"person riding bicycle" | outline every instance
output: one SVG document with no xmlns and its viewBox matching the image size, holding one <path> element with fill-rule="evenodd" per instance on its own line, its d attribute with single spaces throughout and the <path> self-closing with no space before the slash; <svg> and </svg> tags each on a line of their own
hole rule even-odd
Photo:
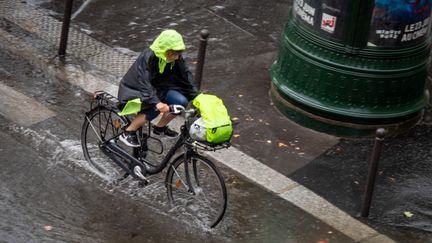
<svg viewBox="0 0 432 243">
<path fill-rule="evenodd" d="M 124 108 L 129 101 L 139 98 L 142 104 L 139 113 L 119 138 L 125 144 L 132 147 L 139 147 L 139 144 L 136 132 L 147 120 L 150 121 L 157 117 L 159 113 L 163 113 L 159 122 L 153 126 L 153 133 L 157 135 L 164 135 L 168 137 L 175 137 L 179 134 L 166 126 L 176 116 L 169 113 L 169 105 L 179 105 L 186 106 L 197 94 L 197 90 L 194 84 L 192 74 L 189 70 L 186 63 L 181 54 L 185 50 L 185 46 L 182 36 L 175 30 L 169 29 L 161 32 L 159 36 L 155 39 L 151 46 L 143 51 L 122 79 L 119 86 L 118 97 L 120 103 L 120 107 Z"/>
</svg>

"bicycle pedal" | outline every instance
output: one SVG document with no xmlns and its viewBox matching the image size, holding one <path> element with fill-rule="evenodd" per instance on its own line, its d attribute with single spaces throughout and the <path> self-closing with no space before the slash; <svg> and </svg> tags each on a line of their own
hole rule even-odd
<svg viewBox="0 0 432 243">
<path fill-rule="evenodd" d="M 139 178 L 144 181 L 148 181 L 146 177 L 142 174 L 142 170 L 140 166 L 135 166 L 133 169 L 133 173 Z"/>
</svg>

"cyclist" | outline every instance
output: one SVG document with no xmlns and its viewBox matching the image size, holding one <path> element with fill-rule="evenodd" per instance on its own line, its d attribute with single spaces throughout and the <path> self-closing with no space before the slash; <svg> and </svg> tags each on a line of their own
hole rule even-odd
<svg viewBox="0 0 432 243">
<path fill-rule="evenodd" d="M 185 106 L 197 95 L 197 90 L 193 83 L 193 77 L 187 66 L 185 61 L 182 57 L 182 53 L 185 49 L 185 45 L 182 37 L 176 30 L 164 30 L 160 34 L 154 41 L 151 46 L 143 51 L 122 79 L 119 86 L 118 97 L 120 103 L 120 107 L 124 107 L 128 101 L 139 98 L 142 103 L 141 110 L 135 118 L 119 138 L 125 144 L 132 147 L 138 147 L 139 144 L 136 132 L 141 126 L 145 124 L 146 120 L 151 121 L 161 113 L 163 114 L 159 122 L 153 126 L 153 133 L 157 135 L 164 135 L 168 137 L 175 137 L 179 134 L 166 126 L 176 116 L 169 113 L 169 105 L 181 105 Z"/>
</svg>

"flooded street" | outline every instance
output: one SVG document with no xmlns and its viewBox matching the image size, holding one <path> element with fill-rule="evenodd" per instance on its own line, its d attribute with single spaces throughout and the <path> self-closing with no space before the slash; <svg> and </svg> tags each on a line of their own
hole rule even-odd
<svg viewBox="0 0 432 243">
<path fill-rule="evenodd" d="M 271 79 L 268 69 L 276 58 L 278 43 L 292 1 L 200 1 L 149 1 L 129 0 L 125 2 L 112 0 L 74 0 L 72 27 L 66 65 L 62 65 L 56 55 L 60 29 L 57 20 L 62 19 L 64 0 L 28 0 L 18 3 L 7 0 L 0 0 L 0 51 L 0 153 L 2 169 L 0 173 L 0 242 L 272 242 L 354 242 L 343 222 L 333 215 L 326 220 L 279 196 L 293 188 L 285 186 L 277 194 L 268 191 L 243 176 L 221 164 L 217 164 L 224 176 L 228 192 L 228 206 L 226 214 L 219 226 L 214 229 L 207 228 L 194 217 L 172 209 L 169 205 L 164 184 L 165 171 L 150 178 L 151 184 L 143 188 L 137 187 L 137 182 L 129 178 L 119 184 L 112 183 L 118 176 L 100 174 L 83 158 L 80 137 L 84 114 L 90 108 L 89 93 L 99 89 L 100 80 L 115 93 L 120 78 L 138 53 L 164 28 L 174 28 L 183 34 L 187 47 L 184 55 L 192 70 L 195 68 L 200 29 L 207 28 L 210 32 L 202 88 L 221 97 L 238 123 L 233 140 L 234 147 L 305 188 L 354 217 L 359 212 L 372 144 L 372 139 L 344 139 L 312 131 L 294 124 L 276 111 L 268 95 Z M 406 134 L 386 140 L 382 156 L 370 218 L 358 220 L 398 242 L 432 242 L 432 218 L 430 201 L 431 169 L 431 123 L 423 123 Z M 319 205 L 317 212 L 326 211 L 325 206 Z M 414 213 L 411 218 L 404 216 L 404 212 Z M 337 220 L 343 227 L 333 228 Z M 356 227 L 353 235 L 362 234 Z M 35 6 L 37 11 L 28 11 Z"/>
<path fill-rule="evenodd" d="M 0 76 L 2 90 L 6 90 L 18 97 L 26 97 L 27 103 L 36 104 L 47 108 L 32 112 L 40 114 L 46 113 L 47 119 L 31 124 L 21 125 L 25 120 L 17 120 L 4 106 L 1 112 L 0 152 L 2 170 L 0 174 L 0 212 L 2 216 L 0 222 L 0 238 L 6 242 L 27 242 L 33 240 L 47 242 L 228 242 L 269 240 L 271 242 L 313 242 L 320 239 L 336 239 L 331 242 L 350 242 L 351 240 L 311 216 L 306 215 L 299 209 L 285 201 L 255 186 L 240 176 L 222 168 L 228 189 L 229 202 L 226 216 L 216 229 L 208 229 L 190 215 L 184 215 L 172 210 L 167 203 L 166 190 L 163 183 L 164 173 L 151 177 L 151 184 L 143 188 L 138 188 L 136 181 L 129 179 L 119 184 L 111 183 L 115 178 L 100 175 L 83 158 L 79 136 L 84 112 L 89 108 L 88 95 L 78 88 L 49 78 L 38 68 L 7 53 L 0 51 Z M 299 230 L 299 225 L 304 225 L 307 231 Z M 29 110 L 28 117 L 33 116 Z"/>
<path fill-rule="evenodd" d="M 191 226 L 186 222 L 181 222 L 175 214 L 169 214 L 166 203 L 164 186 L 155 177 L 155 183 L 139 191 L 132 180 L 120 185 L 114 185 L 110 182 L 116 178 L 103 178 L 83 159 L 79 135 L 79 130 L 82 122 L 83 112 L 88 108 L 87 95 L 81 98 L 81 92 L 73 87 L 68 86 L 50 79 L 35 67 L 1 53 L 2 67 L 0 74 L 1 80 L 10 87 L 32 97 L 58 114 L 33 126 L 24 127 L 9 121 L 6 113 L 2 119 L 1 146 L 2 161 L 0 207 L 2 216 L 0 237 L 8 242 L 25 242 L 31 239 L 39 239 L 43 241 L 90 242 L 122 242 L 126 241 L 147 242 L 162 241 L 162 239 L 178 239 L 177 231 L 184 232 L 181 237 L 196 239 L 196 230 L 202 231 L 199 226 Z M 152 233 L 166 231 L 164 234 Z M 165 227 L 170 224 L 170 231 Z"/>
</svg>

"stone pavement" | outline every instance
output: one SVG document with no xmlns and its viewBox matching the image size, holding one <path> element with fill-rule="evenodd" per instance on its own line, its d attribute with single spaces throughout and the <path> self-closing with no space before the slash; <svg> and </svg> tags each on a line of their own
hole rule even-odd
<svg viewBox="0 0 432 243">
<path fill-rule="evenodd" d="M 215 4 L 200 8 L 194 7 L 193 11 L 182 10 L 186 20 L 190 17 L 195 25 L 200 20 L 205 20 L 206 28 L 210 29 L 213 37 L 210 41 L 204 76 L 209 82 L 203 83 L 203 88 L 222 96 L 229 108 L 233 108 L 232 116 L 240 120 L 238 136 L 234 141 L 236 148 L 232 148 L 229 153 L 217 153 L 214 157 L 274 193 L 303 209 L 356 241 L 392 241 L 388 238 L 349 216 L 319 196 L 298 183 L 291 180 L 285 176 L 295 172 L 309 163 L 339 142 L 338 138 L 314 132 L 296 125 L 277 113 L 272 106 L 267 95 L 270 80 L 267 68 L 275 58 L 277 33 L 281 32 L 281 28 L 274 30 L 265 29 L 263 33 L 234 23 L 229 13 L 247 11 L 249 7 L 258 7 L 252 4 L 240 7 L 235 4 L 230 11 L 222 11 L 225 7 Z M 5 19 L 6 24 L 0 27 L 2 48 L 7 48 L 36 63 L 53 75 L 80 87 L 89 92 L 102 89 L 115 94 L 119 77 L 125 72 L 136 55 L 126 54 L 117 48 L 113 48 L 107 43 L 115 37 L 108 35 L 90 36 L 75 28 L 71 28 L 68 50 L 69 55 L 66 61 L 67 65 L 63 65 L 54 56 L 59 38 L 61 22 L 41 11 L 27 4 L 1 0 L 0 17 Z M 186 21 L 185 25 L 174 26 L 186 34 L 186 41 L 194 42 L 197 33 L 189 28 Z M 149 28 L 147 36 L 154 36 L 161 30 Z M 192 63 L 195 49 L 191 45 L 188 54 Z M 164 23 L 162 17 L 157 18 L 163 28 L 174 20 Z M 130 44 L 145 46 L 138 39 Z M 278 10 L 280 14 L 287 5 L 282 4 Z M 254 21 L 258 21 L 264 16 L 261 12 Z M 100 20 L 107 22 L 108 17 L 98 16 Z M 273 21 L 263 20 L 262 24 L 267 25 Z M 114 32 L 111 25 L 106 24 L 106 28 Z M 236 147 L 248 154 L 240 152 Z"/>
</svg>

